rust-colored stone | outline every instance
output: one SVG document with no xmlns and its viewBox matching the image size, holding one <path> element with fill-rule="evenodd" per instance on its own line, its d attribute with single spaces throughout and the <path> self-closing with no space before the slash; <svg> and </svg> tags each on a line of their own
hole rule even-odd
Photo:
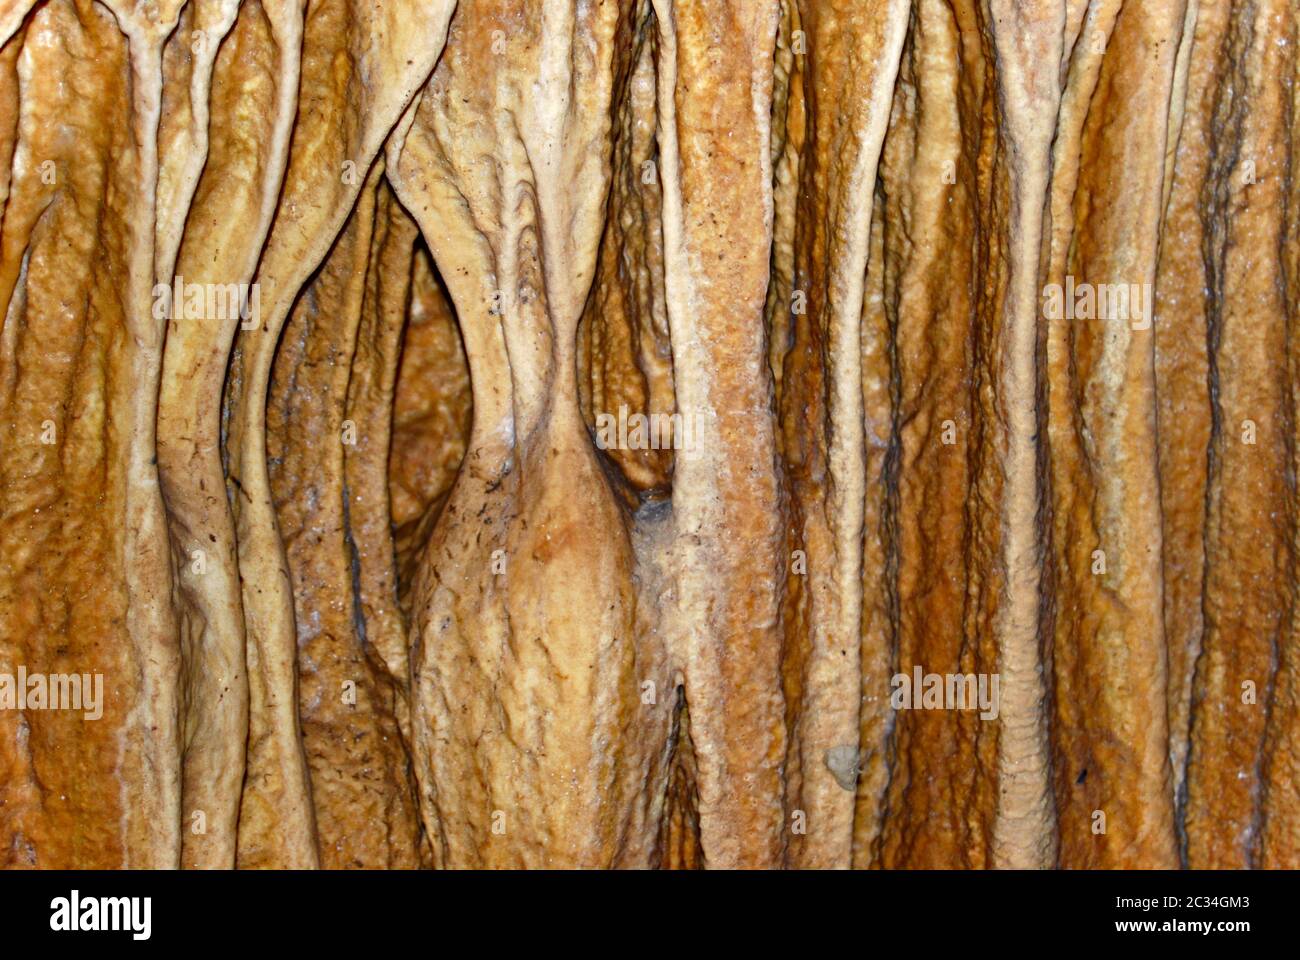
<svg viewBox="0 0 1300 960">
<path fill-rule="evenodd" d="M 0 0 L 0 867 L 1272 868 L 1300 866 L 1300 476 L 1296 132 L 1300 12 L 1284 0 Z"/>
</svg>

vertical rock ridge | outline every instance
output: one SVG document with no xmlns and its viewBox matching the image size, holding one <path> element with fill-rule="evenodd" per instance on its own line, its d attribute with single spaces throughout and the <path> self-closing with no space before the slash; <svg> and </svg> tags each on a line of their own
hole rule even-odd
<svg viewBox="0 0 1300 960">
<path fill-rule="evenodd" d="M 784 555 L 771 386 L 761 319 L 766 298 L 772 225 L 770 130 L 771 67 L 779 9 L 777 4 L 689 0 L 654 3 L 659 32 L 658 89 L 667 311 L 674 356 L 674 384 L 678 410 L 697 430 L 697 449 L 676 462 L 673 487 L 670 604 L 664 616 L 671 652 L 683 675 L 696 768 L 700 838 L 704 864 L 714 867 L 771 867 L 783 865 L 791 823 L 786 820 L 781 784 L 787 740 L 781 684 L 780 591 L 789 558 Z M 707 100 L 692 91 L 696 83 L 718 92 Z"/>
</svg>

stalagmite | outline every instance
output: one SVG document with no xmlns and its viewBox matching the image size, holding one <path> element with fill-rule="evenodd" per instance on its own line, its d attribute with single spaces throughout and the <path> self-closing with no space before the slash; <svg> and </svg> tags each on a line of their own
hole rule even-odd
<svg viewBox="0 0 1300 960">
<path fill-rule="evenodd" d="M 0 0 L 0 866 L 54 868 L 1219 868 L 1300 866 L 1300 473 L 1296 133 L 1300 9 L 1287 0 L 171 0 Z"/>
</svg>

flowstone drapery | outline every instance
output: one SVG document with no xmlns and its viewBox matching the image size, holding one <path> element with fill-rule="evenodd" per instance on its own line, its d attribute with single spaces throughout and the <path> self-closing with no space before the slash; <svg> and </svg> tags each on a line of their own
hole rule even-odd
<svg viewBox="0 0 1300 960">
<path fill-rule="evenodd" d="M 1277 0 L 0 0 L 0 864 L 11 867 L 1300 867 L 1300 636 L 1296 313 L 1300 8 Z"/>
</svg>

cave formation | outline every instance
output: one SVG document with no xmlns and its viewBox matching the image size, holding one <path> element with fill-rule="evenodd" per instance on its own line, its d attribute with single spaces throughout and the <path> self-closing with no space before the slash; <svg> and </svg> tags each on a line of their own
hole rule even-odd
<svg viewBox="0 0 1300 960">
<path fill-rule="evenodd" d="M 1239 868 L 1300 866 L 1300 636 L 1296 315 L 1300 7 L 1273 0 L 1 0 L 0 44 L 0 866 L 13 867 Z M 102 680 L 101 716 L 62 707 L 18 673 Z"/>
</svg>

